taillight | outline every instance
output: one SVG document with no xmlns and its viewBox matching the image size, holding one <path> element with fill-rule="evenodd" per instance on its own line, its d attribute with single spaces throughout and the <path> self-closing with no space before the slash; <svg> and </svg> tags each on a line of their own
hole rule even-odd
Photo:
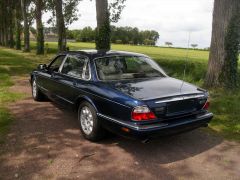
<svg viewBox="0 0 240 180">
<path fill-rule="evenodd" d="M 204 105 L 203 108 L 204 110 L 208 110 L 210 105 L 210 102 L 207 100 Z"/>
<path fill-rule="evenodd" d="M 135 107 L 132 112 L 132 120 L 138 121 L 151 120 L 156 119 L 156 117 L 154 113 L 150 111 L 150 109 L 146 106 L 137 106 L 139 107 Z"/>
</svg>

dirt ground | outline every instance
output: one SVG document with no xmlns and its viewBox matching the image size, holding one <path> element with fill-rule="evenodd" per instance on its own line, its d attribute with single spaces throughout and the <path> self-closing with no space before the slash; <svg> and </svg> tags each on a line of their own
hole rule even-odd
<svg viewBox="0 0 240 180">
<path fill-rule="evenodd" d="M 50 102 L 34 102 L 30 95 L 30 88 L 27 79 L 22 79 L 17 81 L 17 84 L 10 90 L 27 93 L 27 98 L 11 105 L 11 111 L 15 118 L 5 144 L 0 145 L 0 179 L 78 179 L 180 179 L 240 179 L 240 144 L 235 142 L 231 142 L 224 139 L 207 131 L 200 129 L 187 133 L 175 136 L 162 138 L 146 144 L 136 141 L 129 140 L 116 136 L 110 137 L 98 143 L 92 143 L 83 139 L 79 129 L 75 114 L 71 112 L 66 111 Z"/>
</svg>

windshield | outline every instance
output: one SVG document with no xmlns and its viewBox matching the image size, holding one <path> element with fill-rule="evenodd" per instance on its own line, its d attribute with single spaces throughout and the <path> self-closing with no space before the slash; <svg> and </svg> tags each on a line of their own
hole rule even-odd
<svg viewBox="0 0 240 180">
<path fill-rule="evenodd" d="M 95 62 L 96 67 L 98 76 L 100 80 L 117 80 L 132 79 L 145 78 L 164 77 L 166 76 L 165 72 L 152 60 L 146 57 L 136 56 L 115 56 L 111 57 L 107 57 L 96 59 Z"/>
</svg>

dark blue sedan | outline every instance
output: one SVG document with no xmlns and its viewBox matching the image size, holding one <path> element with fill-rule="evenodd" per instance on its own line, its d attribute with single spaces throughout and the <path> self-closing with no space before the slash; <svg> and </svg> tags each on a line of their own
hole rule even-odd
<svg viewBox="0 0 240 180">
<path fill-rule="evenodd" d="M 32 72 L 30 81 L 32 86 L 32 93 L 34 100 L 40 101 L 46 98 L 72 109 L 78 112 L 78 119 L 81 131 L 85 138 L 92 141 L 97 141 L 104 137 L 107 131 L 129 137 L 142 139 L 142 140 L 191 130 L 200 127 L 206 127 L 214 115 L 208 111 L 209 104 L 207 91 L 185 82 L 167 76 L 161 67 L 147 56 L 135 53 L 116 51 L 107 51 L 84 50 L 80 51 L 70 51 L 58 54 L 49 65 L 42 64 L 38 66 L 38 69 Z"/>
</svg>

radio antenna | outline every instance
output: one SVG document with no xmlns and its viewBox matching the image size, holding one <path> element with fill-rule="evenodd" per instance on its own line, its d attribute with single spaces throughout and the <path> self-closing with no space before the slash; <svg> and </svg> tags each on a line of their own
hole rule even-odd
<svg viewBox="0 0 240 180">
<path fill-rule="evenodd" d="M 182 95 L 182 88 L 184 84 L 185 77 L 186 73 L 187 62 L 189 58 L 189 53 L 190 45 L 191 35 L 191 31 L 189 31 L 188 40 L 188 42 L 186 52 L 186 56 L 185 60 L 184 69 L 182 83 L 180 88 L 180 92 Z"/>
</svg>

